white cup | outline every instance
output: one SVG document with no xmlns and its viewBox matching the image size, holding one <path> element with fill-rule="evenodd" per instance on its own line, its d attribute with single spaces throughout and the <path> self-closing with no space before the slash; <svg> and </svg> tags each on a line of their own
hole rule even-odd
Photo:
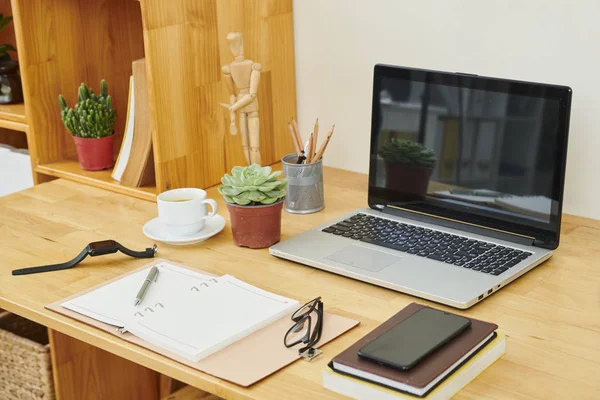
<svg viewBox="0 0 600 400">
<path fill-rule="evenodd" d="M 182 188 L 163 192 L 157 197 L 158 213 L 162 229 L 169 235 L 181 237 L 194 234 L 202 230 L 206 220 L 213 217 L 218 211 L 218 206 L 215 200 L 211 199 L 207 199 L 207 194 L 205 190 L 194 188 Z M 212 212 L 208 214 L 206 203 L 212 206 Z"/>
</svg>

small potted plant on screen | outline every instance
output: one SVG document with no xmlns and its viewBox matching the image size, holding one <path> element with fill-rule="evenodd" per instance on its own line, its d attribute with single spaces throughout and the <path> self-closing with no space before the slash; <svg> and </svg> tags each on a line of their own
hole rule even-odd
<svg viewBox="0 0 600 400">
<path fill-rule="evenodd" d="M 281 214 L 284 198 L 286 194 L 287 178 L 279 179 L 282 171 L 272 172 L 271 167 L 264 167 L 254 164 L 247 167 L 236 166 L 231 170 L 231 175 L 225 174 L 222 178 L 223 185 L 218 189 L 225 199 L 230 214 L 234 243 L 238 246 L 254 248 L 263 248 L 271 246 L 280 240 L 281 224 Z"/>
<path fill-rule="evenodd" d="M 392 138 L 385 142 L 379 152 L 380 156 L 384 159 L 386 172 L 386 188 L 400 192 L 406 197 L 421 199 L 425 197 L 430 179 L 436 162 L 436 157 L 434 151 L 423 146 L 419 143 L 408 140 Z"/>
<path fill-rule="evenodd" d="M 112 168 L 114 164 L 113 154 L 115 111 L 112 106 L 111 96 L 109 96 L 106 82 L 102 79 L 100 94 L 96 95 L 93 90 L 84 83 L 78 89 L 78 103 L 72 108 L 68 107 L 63 95 L 59 95 L 59 102 L 61 109 L 61 118 L 67 129 L 73 136 L 81 168 L 85 170 L 100 170 Z"/>
</svg>

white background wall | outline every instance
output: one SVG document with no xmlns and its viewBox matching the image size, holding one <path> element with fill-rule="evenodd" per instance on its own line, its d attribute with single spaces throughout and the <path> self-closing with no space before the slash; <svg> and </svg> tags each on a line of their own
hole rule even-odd
<svg viewBox="0 0 600 400">
<path fill-rule="evenodd" d="M 568 85 L 573 88 L 566 189 L 565 212 L 596 218 L 600 217 L 600 0 L 294 0 L 296 66 L 299 122 L 304 135 L 310 131 L 316 117 L 320 117 L 321 133 L 332 123 L 336 123 L 336 133 L 326 153 L 325 165 L 367 173 L 373 67 L 376 62 L 438 70 L 467 72 L 490 76 Z"/>
</svg>

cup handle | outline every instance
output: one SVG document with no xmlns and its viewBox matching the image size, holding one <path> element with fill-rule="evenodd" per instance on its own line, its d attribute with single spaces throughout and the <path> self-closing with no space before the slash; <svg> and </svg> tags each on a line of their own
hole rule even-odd
<svg viewBox="0 0 600 400">
<path fill-rule="evenodd" d="M 206 199 L 202 200 L 202 203 L 206 203 L 210 205 L 212 209 L 211 213 L 203 217 L 203 219 L 209 219 L 213 217 L 217 214 L 218 210 L 218 206 L 215 200 L 211 199 Z"/>
</svg>

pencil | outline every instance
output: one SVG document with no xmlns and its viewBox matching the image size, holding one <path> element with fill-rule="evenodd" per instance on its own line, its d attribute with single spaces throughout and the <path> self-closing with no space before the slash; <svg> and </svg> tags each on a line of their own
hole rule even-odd
<svg viewBox="0 0 600 400">
<path fill-rule="evenodd" d="M 322 158 L 325 151 L 330 140 L 334 132 L 335 126 L 334 124 L 333 126 L 325 140 L 318 151 L 314 158 L 314 162 L 318 162 Z"/>
<path fill-rule="evenodd" d="M 319 128 L 318 119 L 317 117 L 314 127 L 314 139 L 312 144 L 311 155 L 313 158 L 316 154 L 316 153 L 318 142 L 318 134 Z"/>
<path fill-rule="evenodd" d="M 308 143 L 306 151 L 306 158 L 307 156 L 306 163 L 308 164 L 312 162 L 314 157 L 313 148 L 314 150 L 314 133 L 311 133 Z"/>
<path fill-rule="evenodd" d="M 293 128 L 290 122 L 288 125 L 288 126 L 290 133 L 292 137 L 293 142 L 296 149 L 297 156 L 300 157 L 302 156 L 301 150 L 301 146 L 298 142 Z"/>
<path fill-rule="evenodd" d="M 296 121 L 293 117 L 292 120 L 292 126 L 294 130 L 295 134 L 297 138 L 297 142 L 299 143 L 301 149 L 303 148 L 302 145 L 302 137 L 301 137 L 297 122 Z"/>
</svg>

